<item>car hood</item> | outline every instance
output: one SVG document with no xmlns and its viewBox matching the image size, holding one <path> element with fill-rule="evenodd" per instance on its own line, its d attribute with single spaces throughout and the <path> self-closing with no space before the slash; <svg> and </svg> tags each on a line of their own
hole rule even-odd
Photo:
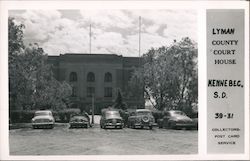
<svg viewBox="0 0 250 161">
<path fill-rule="evenodd" d="M 53 117 L 49 116 L 36 116 L 32 119 L 53 119 Z"/>
<path fill-rule="evenodd" d="M 106 116 L 106 119 L 123 119 L 119 116 Z"/>
<path fill-rule="evenodd" d="M 192 119 L 187 116 L 183 116 L 181 115 L 179 116 L 174 116 L 173 119 L 178 120 L 188 121 L 192 121 Z"/>
<path fill-rule="evenodd" d="M 84 117 L 73 117 L 73 119 L 72 117 L 70 121 L 74 121 L 79 120 L 88 121 L 88 118 Z"/>
<path fill-rule="evenodd" d="M 154 117 L 151 115 L 140 115 L 135 117 L 141 118 L 145 117 L 152 118 Z"/>
</svg>

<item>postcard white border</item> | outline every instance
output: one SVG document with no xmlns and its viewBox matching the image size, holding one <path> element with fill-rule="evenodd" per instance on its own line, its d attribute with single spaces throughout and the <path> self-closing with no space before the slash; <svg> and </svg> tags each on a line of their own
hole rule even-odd
<svg viewBox="0 0 250 161">
<path fill-rule="evenodd" d="M 246 160 L 250 159 L 249 152 L 249 71 L 249 35 L 249 10 L 249 2 L 243 1 L 175 1 L 177 2 L 169 1 L 0 1 L 0 43 L 0 62 L 1 68 L 0 87 L 1 91 L 0 104 L 0 132 L 0 160 L 205 160 Z M 198 154 L 188 155 L 82 155 L 78 156 L 64 155 L 58 156 L 54 155 L 44 156 L 9 156 L 9 142 L 8 119 L 8 49 L 8 10 L 17 9 L 33 9 L 31 10 L 40 9 L 48 10 L 63 9 L 85 9 L 83 8 L 92 9 L 194 9 L 198 11 L 198 65 L 199 99 L 199 119 L 198 142 Z M 229 155 L 217 154 L 215 155 L 207 154 L 206 132 L 207 122 L 206 113 L 207 109 L 206 102 L 206 97 L 207 89 L 206 83 L 207 81 L 206 74 L 206 9 L 245 9 L 245 83 L 245 141 L 246 141 L 244 154 L 233 154 Z"/>
</svg>

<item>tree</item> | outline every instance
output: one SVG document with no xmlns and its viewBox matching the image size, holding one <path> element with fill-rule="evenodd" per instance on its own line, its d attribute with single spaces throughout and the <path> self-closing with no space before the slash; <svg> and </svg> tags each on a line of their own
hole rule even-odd
<svg viewBox="0 0 250 161">
<path fill-rule="evenodd" d="M 118 88 L 117 96 L 115 101 L 114 108 L 125 110 L 127 109 L 127 107 L 125 103 L 124 104 L 123 99 L 120 91 Z"/>
<path fill-rule="evenodd" d="M 164 46 L 157 49 L 151 49 L 143 55 L 143 60 L 144 60 L 142 69 L 137 69 L 134 73 L 130 82 L 135 82 L 130 84 L 130 89 L 138 89 L 138 85 L 144 90 L 145 98 L 150 100 L 154 100 L 155 104 L 155 108 L 160 110 L 167 109 L 177 109 L 185 111 L 189 111 L 193 103 L 197 103 L 198 97 L 198 88 L 197 59 L 197 46 L 195 42 L 188 38 L 184 38 L 179 42 L 177 42 L 167 47 Z"/>
<path fill-rule="evenodd" d="M 23 45 L 23 31 L 24 26 L 22 25 L 17 26 L 14 22 L 14 19 L 10 18 L 9 21 L 9 63 L 10 101 L 10 110 L 18 109 L 54 109 L 52 110 L 62 109 L 66 107 L 65 101 L 71 94 L 71 87 L 68 83 L 64 82 L 59 82 L 54 78 L 52 70 L 52 66 L 46 63 L 47 59 L 47 55 L 44 53 L 43 49 L 39 47 L 37 43 L 31 44 L 28 46 Z"/>
<path fill-rule="evenodd" d="M 22 96 L 22 91 L 26 81 L 19 69 L 23 68 L 22 67 L 19 60 L 19 55 L 23 53 L 24 49 L 23 38 L 23 31 L 24 25 L 16 25 L 13 18 L 9 18 L 8 21 L 8 27 L 9 25 L 8 32 L 8 38 L 9 36 L 8 43 L 9 57 L 8 61 L 9 67 L 9 97 L 10 109 L 15 109 L 18 107 L 21 102 L 19 98 Z"/>
<path fill-rule="evenodd" d="M 128 98 L 140 99 L 143 95 L 143 86 L 144 82 L 143 77 L 143 68 L 137 68 L 139 69 L 134 69 L 134 71 L 131 77 L 131 78 L 128 83 L 128 89 L 125 90 L 125 93 Z"/>
<path fill-rule="evenodd" d="M 17 55 L 22 52 L 23 48 L 24 50 L 23 37 L 23 32 L 24 26 L 23 24 L 17 25 L 15 24 L 14 19 L 15 18 L 9 18 L 8 21 L 8 35 L 9 39 L 8 40 L 8 44 L 9 56 L 12 58 L 11 56 Z"/>
</svg>

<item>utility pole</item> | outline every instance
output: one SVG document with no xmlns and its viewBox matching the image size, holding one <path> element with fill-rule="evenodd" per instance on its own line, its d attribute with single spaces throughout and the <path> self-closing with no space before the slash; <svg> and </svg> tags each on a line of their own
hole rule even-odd
<svg viewBox="0 0 250 161">
<path fill-rule="evenodd" d="M 94 126 L 94 111 L 95 113 L 94 108 L 95 110 L 94 106 L 94 103 L 95 97 L 93 92 L 92 95 L 92 123 Z"/>
</svg>

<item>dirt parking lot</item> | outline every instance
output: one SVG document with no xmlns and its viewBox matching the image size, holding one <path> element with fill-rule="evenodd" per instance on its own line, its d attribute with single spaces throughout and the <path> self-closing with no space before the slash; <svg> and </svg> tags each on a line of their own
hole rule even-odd
<svg viewBox="0 0 250 161">
<path fill-rule="evenodd" d="M 161 155 L 170 154 L 198 154 L 198 130 L 181 130 L 159 129 L 156 126 L 153 130 L 141 129 L 133 129 L 125 128 L 121 130 L 109 129 L 108 130 L 100 129 L 98 125 L 94 127 L 86 129 L 69 129 L 68 124 L 57 125 L 54 129 L 39 129 L 25 128 L 10 130 L 9 134 L 10 146 L 10 155 L 117 155 L 141 155 L 145 154 L 150 155 L 157 154 Z"/>
</svg>

